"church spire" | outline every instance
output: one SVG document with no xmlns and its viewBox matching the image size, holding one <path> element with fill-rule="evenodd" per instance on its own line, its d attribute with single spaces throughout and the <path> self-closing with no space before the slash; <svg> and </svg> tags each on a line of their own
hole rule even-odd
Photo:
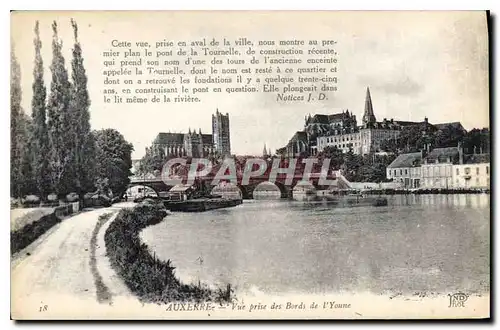
<svg viewBox="0 0 500 330">
<path fill-rule="evenodd" d="M 263 155 L 264 157 L 268 155 L 266 147 L 266 145 L 264 142 Z"/>
<path fill-rule="evenodd" d="M 363 124 L 368 124 L 376 122 L 376 119 L 373 111 L 373 107 L 370 92 L 369 87 L 367 87 L 365 102 L 365 106 L 364 113 L 362 120 Z"/>
</svg>

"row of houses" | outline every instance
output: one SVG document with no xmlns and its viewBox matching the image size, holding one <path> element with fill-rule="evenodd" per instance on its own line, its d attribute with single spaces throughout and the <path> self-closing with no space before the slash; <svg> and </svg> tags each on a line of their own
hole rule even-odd
<svg viewBox="0 0 500 330">
<path fill-rule="evenodd" d="M 432 149 L 428 146 L 420 152 L 403 154 L 399 155 L 387 168 L 387 178 L 399 183 L 403 187 L 407 189 L 424 188 L 434 189 L 432 188 L 444 189 L 479 188 L 486 189 L 490 189 L 490 155 L 482 153 L 464 154 L 460 143 L 457 147 L 439 148 Z"/>
</svg>

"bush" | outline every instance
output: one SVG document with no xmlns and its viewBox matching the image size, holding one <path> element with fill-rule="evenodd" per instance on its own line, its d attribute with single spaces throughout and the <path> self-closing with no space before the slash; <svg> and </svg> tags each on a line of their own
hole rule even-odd
<svg viewBox="0 0 500 330">
<path fill-rule="evenodd" d="M 21 206 L 21 204 L 19 200 L 20 199 L 15 198 L 11 198 L 10 203 L 10 207 L 13 208 L 17 208 Z"/>
<path fill-rule="evenodd" d="M 66 200 L 69 202 L 75 202 L 79 200 L 79 195 L 77 193 L 73 192 L 71 193 L 70 193 L 66 196 Z"/>
<path fill-rule="evenodd" d="M 40 203 L 40 199 L 38 196 L 34 195 L 26 195 L 23 202 L 24 205 L 34 207 L 34 206 L 38 206 Z"/>
<path fill-rule="evenodd" d="M 58 201 L 58 196 L 55 194 L 50 194 L 49 196 L 48 194 L 47 200 L 50 201 L 55 202 L 53 201 Z"/>
<path fill-rule="evenodd" d="M 43 234 L 49 229 L 61 221 L 53 211 L 51 213 L 43 216 L 38 220 L 28 224 L 19 229 L 11 233 L 10 237 L 11 241 L 11 253 L 13 254 L 21 250 L 33 242 L 39 237 Z"/>
<path fill-rule="evenodd" d="M 117 272 L 124 280 L 129 289 L 144 302 L 164 303 L 174 301 L 228 301 L 230 296 L 230 290 L 221 295 L 219 291 L 213 291 L 206 287 L 182 284 L 175 276 L 174 272 L 175 268 L 169 260 L 164 262 L 151 255 L 146 244 L 140 242 L 139 233 L 145 227 L 159 223 L 167 214 L 163 206 L 158 204 L 143 203 L 132 209 L 122 209 L 105 233 L 106 250 L 113 266 Z"/>
</svg>

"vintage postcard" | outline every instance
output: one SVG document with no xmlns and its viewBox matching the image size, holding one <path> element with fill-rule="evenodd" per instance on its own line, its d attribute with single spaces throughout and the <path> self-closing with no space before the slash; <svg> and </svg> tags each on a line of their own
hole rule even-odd
<svg viewBox="0 0 500 330">
<path fill-rule="evenodd" d="M 154 320 L 295 319 L 477 319 L 490 317 L 490 220 L 489 15 L 483 11 L 16 11 L 11 13 L 10 107 L 11 117 L 11 318 L 17 320 L 133 319 Z"/>
</svg>

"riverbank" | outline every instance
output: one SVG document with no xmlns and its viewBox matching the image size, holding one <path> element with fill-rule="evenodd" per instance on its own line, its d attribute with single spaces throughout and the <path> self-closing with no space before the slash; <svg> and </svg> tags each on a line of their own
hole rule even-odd
<svg viewBox="0 0 500 330">
<path fill-rule="evenodd" d="M 483 193 L 490 194 L 490 189 L 465 189 L 437 188 L 427 189 L 421 188 L 419 189 L 373 189 L 363 190 L 363 193 L 370 194 L 382 194 L 389 195 L 400 194 L 398 195 L 405 194 L 420 194 L 418 195 L 427 194 L 485 194 Z"/>
<path fill-rule="evenodd" d="M 67 216 L 73 213 L 73 208 L 71 204 L 60 206 L 53 208 L 34 208 L 32 212 L 27 212 L 18 218 L 16 219 L 12 218 L 17 213 L 15 210 L 11 211 L 11 232 L 10 238 L 11 242 L 11 255 L 16 253 L 25 248 L 55 225 L 63 220 Z"/>
<path fill-rule="evenodd" d="M 181 283 L 175 276 L 175 269 L 170 260 L 164 261 L 157 258 L 155 254 L 151 254 L 146 244 L 142 243 L 139 236 L 140 231 L 149 226 L 160 223 L 167 214 L 166 210 L 161 205 L 154 203 L 142 204 L 138 205 L 131 209 L 122 209 L 115 219 L 108 227 L 104 237 L 107 253 L 112 266 L 133 294 L 137 296 L 141 302 L 164 303 L 176 301 L 193 301 L 197 302 L 204 301 L 231 301 L 231 289 L 229 285 L 226 289 L 213 290 L 199 283 L 197 285 Z"/>
</svg>

